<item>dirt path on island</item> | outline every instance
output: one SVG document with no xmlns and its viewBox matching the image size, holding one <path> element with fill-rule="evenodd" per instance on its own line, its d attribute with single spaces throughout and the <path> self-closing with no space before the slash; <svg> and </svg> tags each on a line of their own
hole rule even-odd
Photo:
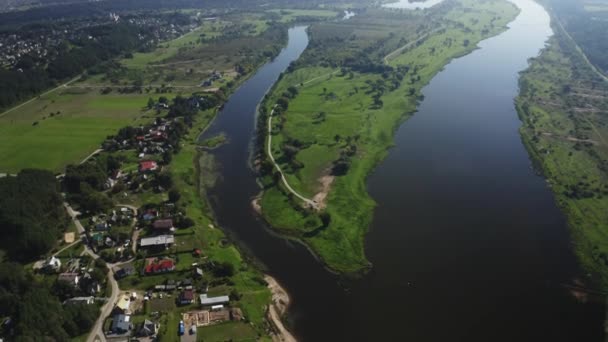
<svg viewBox="0 0 608 342">
<path fill-rule="evenodd" d="M 296 338 L 286 329 L 282 322 L 281 318 L 286 312 L 290 303 L 290 299 L 287 293 L 274 278 L 266 274 L 264 278 L 267 283 L 272 295 L 272 303 L 269 307 L 268 314 L 268 318 L 274 327 L 276 334 L 271 337 L 274 342 L 297 342 Z"/>
<path fill-rule="evenodd" d="M 326 200 L 330 190 L 333 182 L 336 176 L 329 175 L 325 175 L 318 179 L 321 185 L 320 191 L 313 197 L 313 201 L 315 201 L 318 205 L 319 210 L 325 209 L 327 205 Z"/>
</svg>

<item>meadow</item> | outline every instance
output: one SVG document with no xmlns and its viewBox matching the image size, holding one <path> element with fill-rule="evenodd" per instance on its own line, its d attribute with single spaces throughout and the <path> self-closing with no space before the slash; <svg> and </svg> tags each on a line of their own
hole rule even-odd
<svg viewBox="0 0 608 342">
<path fill-rule="evenodd" d="M 265 103 L 267 113 L 278 102 L 288 100 L 287 108 L 274 117 L 272 133 L 272 152 L 292 187 L 309 198 L 328 192 L 321 206 L 325 206 L 321 213 L 301 208 L 302 204 L 269 176 L 263 178 L 265 189 L 261 202 L 264 217 L 271 225 L 284 234 L 304 241 L 330 269 L 343 273 L 356 274 L 370 268 L 364 252 L 364 238 L 371 221 L 375 204 L 367 193 L 365 180 L 367 176 L 384 157 L 392 144 L 395 129 L 415 111 L 422 87 L 453 58 L 463 55 L 474 49 L 480 40 L 500 32 L 517 15 L 517 9 L 509 3 L 502 1 L 488 1 L 481 3 L 466 0 L 431 12 L 427 16 L 377 10 L 368 11 L 355 17 L 356 22 L 345 21 L 341 29 L 334 29 L 342 23 L 324 23 L 319 26 L 332 25 L 332 31 L 321 27 L 311 27 L 311 47 L 304 54 L 294 70 L 283 77 Z M 411 42 L 415 42 L 388 60 L 389 69 L 384 67 L 385 56 Z M 430 31 L 430 23 L 439 24 L 443 29 Z M 401 15 L 405 16 L 398 27 L 391 25 L 391 21 L 398 21 Z M 289 98 L 289 87 L 297 88 L 297 94 Z M 328 67 L 334 63 L 345 65 L 341 68 Z M 332 39 L 331 32 L 346 39 Z M 368 60 L 366 65 L 357 64 L 357 60 Z M 342 169 L 336 172 L 336 165 Z"/>
<path fill-rule="evenodd" d="M 608 287 L 608 193 L 608 105 L 608 85 L 589 68 L 572 42 L 559 27 L 554 26 L 555 36 L 538 58 L 534 59 L 520 79 L 521 92 L 517 100 L 517 109 L 523 123 L 520 132 L 524 143 L 537 168 L 546 177 L 558 205 L 565 214 L 571 231 L 576 253 L 585 268 L 595 275 L 595 280 L 604 288 Z"/>
<path fill-rule="evenodd" d="M 24 168 L 37 168 L 48 169 L 60 173 L 67 164 L 79 162 L 100 146 L 106 136 L 115 134 L 118 129 L 127 125 L 137 125 L 148 121 L 157 115 L 154 111 L 148 111 L 145 107 L 150 96 L 146 94 L 134 94 L 122 95 L 116 94 L 102 95 L 96 90 L 79 91 L 74 92 L 69 89 L 64 89 L 39 98 L 18 109 L 0 117 L 0 152 L 3 157 L 0 163 L 0 173 L 15 173 Z M 176 94 L 165 94 L 165 96 L 173 96 Z"/>
</svg>

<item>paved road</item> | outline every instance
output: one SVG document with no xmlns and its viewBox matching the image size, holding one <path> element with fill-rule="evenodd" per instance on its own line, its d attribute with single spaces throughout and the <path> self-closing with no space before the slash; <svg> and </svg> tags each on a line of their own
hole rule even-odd
<svg viewBox="0 0 608 342">
<path fill-rule="evenodd" d="M 270 159 L 276 169 L 281 175 L 281 179 L 286 188 L 295 196 L 302 200 L 304 202 L 311 207 L 318 210 L 319 208 L 318 203 L 315 201 L 305 197 L 300 194 L 291 187 L 288 182 L 282 170 L 275 160 L 272 154 L 272 120 L 275 108 L 273 108 L 269 116 L 268 121 L 268 139 L 267 152 Z"/>
<path fill-rule="evenodd" d="M 78 230 L 78 233 L 81 235 L 85 234 L 85 230 L 81 223 L 80 222 L 77 217 L 77 216 L 81 213 L 74 210 L 73 209 L 67 202 L 63 202 L 64 206 L 65 207 L 68 214 L 71 218 L 72 220 L 75 224 Z"/>
<path fill-rule="evenodd" d="M 133 256 L 135 256 L 137 249 L 137 242 L 139 235 L 139 230 L 136 230 L 135 227 L 137 223 L 138 212 L 138 208 L 132 205 L 124 204 L 118 204 L 115 206 L 120 207 L 125 207 L 130 209 L 134 212 L 134 216 L 132 224 L 132 236 L 131 240 Z"/>
<path fill-rule="evenodd" d="M 103 324 L 105 320 L 111 313 L 120 293 L 120 289 L 114 275 L 114 268 L 127 263 L 132 262 L 134 258 L 123 262 L 111 264 L 107 264 L 108 271 L 107 278 L 111 286 L 111 294 L 102 308 L 99 316 L 87 339 L 87 342 L 105 342 L 106 340 L 103 330 Z M 77 217 L 80 213 L 73 210 L 67 202 L 63 202 L 66 209 L 76 226 L 81 237 L 85 234 L 85 229 Z M 95 260 L 100 257 L 85 243 L 85 253 Z M 127 207 L 133 210 L 136 218 L 137 215 L 137 208 L 133 206 L 120 204 L 121 207 Z M 136 219 L 135 217 L 133 224 L 134 226 L 136 223 Z M 135 240 L 132 244 L 136 244 Z"/>
<path fill-rule="evenodd" d="M 83 242 L 79 239 L 76 240 L 76 241 L 66 246 L 55 253 L 51 256 L 55 257 L 64 251 L 68 249 L 77 244 Z"/>
</svg>

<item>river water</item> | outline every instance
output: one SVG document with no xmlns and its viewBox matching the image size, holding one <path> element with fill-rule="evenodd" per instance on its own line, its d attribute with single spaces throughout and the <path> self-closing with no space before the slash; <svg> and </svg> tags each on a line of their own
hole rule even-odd
<svg viewBox="0 0 608 342">
<path fill-rule="evenodd" d="M 285 68 L 304 51 L 308 41 L 304 26 L 290 29 L 288 45 L 275 60 L 264 66 L 233 95 L 203 138 L 224 132 L 231 141 L 213 152 L 221 167 L 222 178 L 211 192 L 211 200 L 220 224 L 224 227 L 263 263 L 292 296 L 290 318 L 295 336 L 305 341 L 598 341 L 602 339 L 603 305 L 576 303 L 561 286 L 580 275 L 563 218 L 542 178 L 534 174 L 518 133 L 519 122 L 513 103 L 517 90 L 518 72 L 525 69 L 529 58 L 537 55 L 551 32 L 546 11 L 529 0 L 514 0 L 523 11 L 506 32 L 482 42 L 479 49 L 452 62 L 423 89 L 425 97 L 417 114 L 402 125 L 396 134 L 396 145 L 368 180 L 369 190 L 378 205 L 366 244 L 366 253 L 375 268 L 360 281 L 344 283 L 321 267 L 305 248 L 270 233 L 251 209 L 251 199 L 260 191 L 248 163 L 254 130 L 256 105 Z"/>
</svg>

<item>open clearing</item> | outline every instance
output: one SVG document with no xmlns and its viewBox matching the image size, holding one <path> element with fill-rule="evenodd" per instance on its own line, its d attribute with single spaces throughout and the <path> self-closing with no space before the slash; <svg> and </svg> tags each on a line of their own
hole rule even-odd
<svg viewBox="0 0 608 342">
<path fill-rule="evenodd" d="M 79 162 L 97 148 L 106 136 L 115 134 L 118 129 L 126 125 L 142 123 L 155 116 L 155 112 L 144 109 L 150 95 L 142 94 L 120 95 L 100 95 L 98 91 L 91 91 L 71 93 L 69 89 L 57 91 L 39 98 L 0 118 L 0 153 L 3 157 L 0 163 L 0 171 L 14 173 L 23 168 L 38 168 L 49 169 L 59 173 L 67 164 Z M 166 97 L 174 94 L 165 94 Z"/>
</svg>

